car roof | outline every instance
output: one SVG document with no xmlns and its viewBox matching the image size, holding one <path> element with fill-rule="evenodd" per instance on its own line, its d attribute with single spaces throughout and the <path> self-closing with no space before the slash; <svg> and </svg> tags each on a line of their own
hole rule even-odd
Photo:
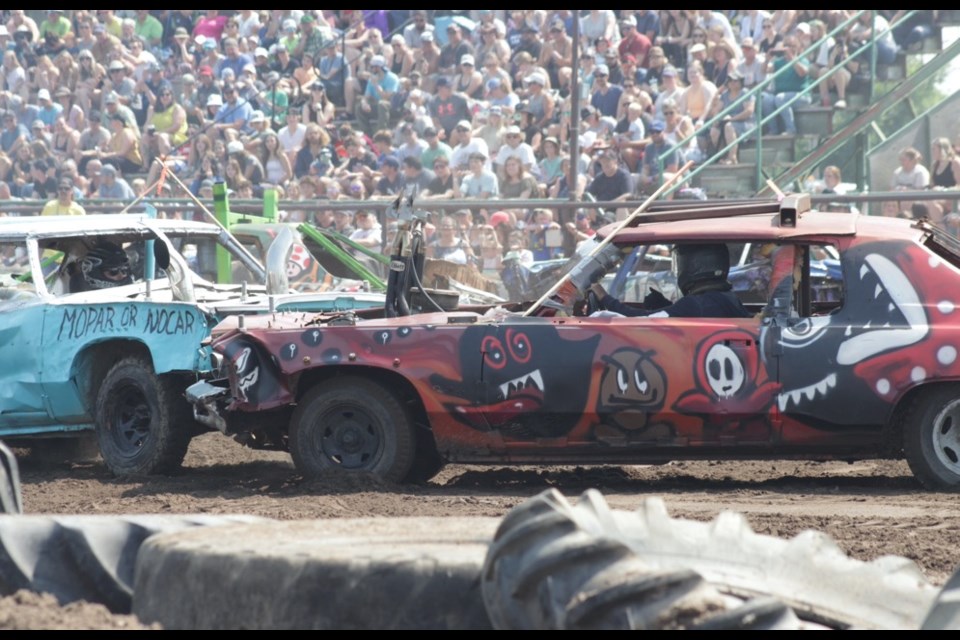
<svg viewBox="0 0 960 640">
<path fill-rule="evenodd" d="M 145 236 L 152 235 L 152 228 L 166 235 L 192 235 L 217 237 L 221 229 L 215 224 L 188 220 L 162 219 L 152 218 L 145 214 L 94 214 L 82 216 L 46 216 L 8 217 L 0 218 L 0 240 L 6 241 L 19 240 L 29 237 L 38 238 L 60 238 L 64 237 L 118 234 L 141 235 Z"/>
<path fill-rule="evenodd" d="M 765 213 L 723 216 L 719 217 L 695 217 L 687 219 L 658 221 L 657 214 L 651 214 L 646 222 L 639 214 L 640 220 L 629 225 L 617 233 L 612 242 L 619 245 L 648 244 L 663 242 L 694 242 L 707 240 L 730 241 L 777 241 L 852 236 L 874 237 L 886 239 L 903 239 L 914 240 L 924 233 L 912 220 L 847 213 L 808 211 L 800 215 L 795 226 L 781 226 L 779 213 Z M 616 224 L 611 224 L 600 230 L 599 235 L 604 238 L 616 230 Z"/>
</svg>

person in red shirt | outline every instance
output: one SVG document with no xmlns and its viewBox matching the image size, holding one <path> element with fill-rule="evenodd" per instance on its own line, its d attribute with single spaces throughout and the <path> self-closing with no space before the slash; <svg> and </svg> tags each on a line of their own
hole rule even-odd
<svg viewBox="0 0 960 640">
<path fill-rule="evenodd" d="M 639 65 L 645 69 L 648 65 L 648 54 L 651 47 L 653 46 L 651 40 L 644 34 L 640 33 L 637 29 L 636 18 L 632 15 L 627 15 L 620 22 L 622 38 L 618 46 L 618 52 L 621 60 L 628 54 L 633 55 L 636 59 Z"/>
</svg>

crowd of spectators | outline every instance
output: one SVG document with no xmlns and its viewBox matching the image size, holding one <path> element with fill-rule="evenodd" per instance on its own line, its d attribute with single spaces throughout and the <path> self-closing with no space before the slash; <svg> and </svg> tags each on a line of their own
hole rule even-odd
<svg viewBox="0 0 960 640">
<path fill-rule="evenodd" d="M 361 11 L 263 10 L 107 10 L 47 10 L 33 19 L 23 10 L 6 10 L 0 28 L 3 61 L 0 146 L 0 199 L 56 199 L 68 184 L 71 198 L 49 208 L 76 212 L 87 198 L 133 199 L 156 182 L 164 166 L 197 196 L 209 198 L 218 179 L 240 198 L 258 197 L 269 187 L 284 201 L 393 199 L 409 184 L 417 184 L 422 199 L 491 199 L 490 209 L 432 219 L 430 252 L 489 271 L 510 251 L 526 260 L 566 255 L 606 221 L 593 210 L 563 219 L 548 210 L 510 207 L 510 200 L 578 195 L 602 201 L 621 201 L 648 194 L 687 160 L 699 161 L 754 128 L 756 108 L 768 113 L 807 89 L 814 78 L 837 65 L 844 67 L 815 93 L 827 107 L 845 108 L 845 92 L 857 65 L 844 55 L 878 31 L 881 61 L 927 36 L 934 12 L 920 11 L 915 20 L 884 32 L 901 12 L 879 12 L 875 23 L 867 16 L 805 58 L 801 52 L 853 13 L 843 10 L 589 10 Z M 333 212 L 287 207 L 286 218 L 344 230 L 366 246 L 382 248 L 395 228 L 362 210 Z M 791 68 L 762 99 L 742 102 L 726 122 L 703 125 L 771 73 Z M 569 180 L 573 78 L 579 88 L 580 128 L 574 185 Z M 796 132 L 789 108 L 770 124 L 769 133 Z M 579 14 L 579 64 L 574 68 L 573 23 Z M 725 153 L 725 162 L 738 162 L 736 145 Z M 177 195 L 175 181 L 166 180 L 167 195 Z"/>
</svg>

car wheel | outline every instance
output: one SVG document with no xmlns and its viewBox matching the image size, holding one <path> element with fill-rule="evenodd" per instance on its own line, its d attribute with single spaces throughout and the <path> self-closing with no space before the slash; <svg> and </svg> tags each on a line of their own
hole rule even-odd
<svg viewBox="0 0 960 640">
<path fill-rule="evenodd" d="M 291 455 L 298 470 L 309 478 L 330 471 L 357 471 L 371 473 L 389 481 L 401 482 L 410 470 L 415 456 L 415 436 L 410 418 L 405 408 L 391 392 L 380 385 L 362 378 L 342 377 L 319 385 L 310 390 L 298 404 L 291 420 L 289 439 Z"/>
<path fill-rule="evenodd" d="M 504 517 L 487 552 L 482 578 L 483 599 L 495 629 L 917 629 L 937 599 L 937 588 L 924 578 L 918 566 L 906 557 L 884 556 L 868 563 L 849 557 L 824 533 L 806 530 L 789 540 L 755 533 L 741 513 L 723 512 L 711 523 L 669 517 L 662 498 L 647 498 L 637 511 L 612 510 L 598 491 L 589 489 L 574 506 L 557 489 L 550 489 L 516 507 Z M 953 607 L 944 601 L 937 619 L 951 616 Z"/>
<path fill-rule="evenodd" d="M 182 393 L 171 380 L 163 379 L 155 373 L 150 363 L 139 357 L 121 359 L 106 374 L 97 397 L 96 410 L 96 427 L 101 456 L 108 467 L 115 475 L 129 475 L 167 473 L 178 469 L 185 456 L 190 440 L 190 429 L 193 419 Z"/>
<path fill-rule="evenodd" d="M 960 490 L 960 386 L 948 385 L 923 390 L 914 398 L 903 419 L 904 451 L 908 463 L 915 477 L 927 488 L 933 490 Z"/>
</svg>

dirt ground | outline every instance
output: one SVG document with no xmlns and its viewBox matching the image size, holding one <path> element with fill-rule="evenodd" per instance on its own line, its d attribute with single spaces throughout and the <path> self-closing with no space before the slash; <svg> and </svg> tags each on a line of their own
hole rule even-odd
<svg viewBox="0 0 960 640">
<path fill-rule="evenodd" d="M 708 521 L 724 510 L 742 512 L 756 532 L 788 538 L 808 528 L 829 534 L 846 554 L 865 561 L 892 554 L 912 559 L 932 583 L 942 585 L 958 566 L 956 549 L 960 547 L 960 517 L 956 494 L 937 494 L 921 489 L 904 462 L 880 461 L 815 463 L 790 461 L 736 462 L 679 462 L 658 466 L 600 467 L 478 467 L 448 466 L 431 483 L 414 486 L 385 484 L 365 476 L 307 481 L 297 474 L 287 454 L 249 450 L 219 434 L 208 434 L 193 440 L 182 473 L 175 476 L 134 479 L 115 479 L 100 463 L 42 465 L 28 457 L 20 458 L 24 512 L 31 514 L 246 514 L 285 520 L 324 518 L 420 516 L 501 516 L 516 505 L 548 488 L 556 488 L 574 502 L 588 488 L 598 489 L 615 509 L 636 510 L 646 496 L 663 497 L 671 516 Z M 0 629 L 145 629 L 135 617 L 113 615 L 100 605 L 79 602 L 61 608 L 51 597 L 21 592 L 0 600 Z"/>
</svg>

